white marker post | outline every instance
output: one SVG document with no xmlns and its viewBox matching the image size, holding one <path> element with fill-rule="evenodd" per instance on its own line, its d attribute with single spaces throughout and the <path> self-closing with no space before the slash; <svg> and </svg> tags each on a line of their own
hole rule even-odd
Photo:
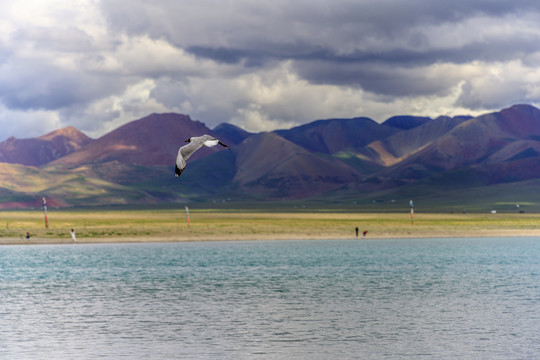
<svg viewBox="0 0 540 360">
<path fill-rule="evenodd" d="M 43 195 L 42 200 L 44 213 L 45 223 L 45 227 L 48 228 L 49 224 L 48 220 L 47 211 L 46 199 Z"/>
<path fill-rule="evenodd" d="M 185 206 L 186 214 L 187 225 L 189 228 L 190 224 L 190 219 L 188 206 Z"/>
<path fill-rule="evenodd" d="M 410 201 L 409 205 L 410 203 L 411 220 L 411 225 L 414 225 L 414 207 L 413 200 L 410 200 Z"/>
</svg>

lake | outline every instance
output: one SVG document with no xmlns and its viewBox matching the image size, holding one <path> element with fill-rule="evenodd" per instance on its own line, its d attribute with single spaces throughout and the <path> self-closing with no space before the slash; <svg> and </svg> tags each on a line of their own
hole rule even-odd
<svg viewBox="0 0 540 360">
<path fill-rule="evenodd" d="M 120 359 L 420 359 L 540 359 L 540 238 L 474 238 L 470 239 L 428 239 L 210 242 L 192 243 L 33 245 L 0 247 L 0 359 Z"/>
</svg>

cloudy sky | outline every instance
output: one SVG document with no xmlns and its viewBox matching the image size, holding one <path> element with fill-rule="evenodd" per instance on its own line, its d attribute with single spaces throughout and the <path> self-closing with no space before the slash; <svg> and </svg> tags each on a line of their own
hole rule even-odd
<svg viewBox="0 0 540 360">
<path fill-rule="evenodd" d="M 155 112 L 176 112 L 186 114 L 213 127 L 222 122 L 230 122 L 251 131 L 285 128 L 323 118 L 366 116 L 380 122 L 393 115 L 406 114 L 430 116 L 468 114 L 474 115 L 503 108 L 516 103 L 540 104 L 540 3 L 535 0 L 213 0 L 24 0 L 0 0 L 0 141 L 12 135 L 21 138 L 37 136 L 71 124 L 95 138 L 125 123 Z"/>
</svg>

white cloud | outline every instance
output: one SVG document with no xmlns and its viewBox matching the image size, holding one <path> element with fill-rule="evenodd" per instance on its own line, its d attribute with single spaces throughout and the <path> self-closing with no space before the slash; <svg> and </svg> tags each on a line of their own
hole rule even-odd
<svg viewBox="0 0 540 360">
<path fill-rule="evenodd" d="M 7 109 L 0 104 L 0 129 L 2 129 L 1 134 L 4 139 L 10 136 L 14 136 L 18 138 L 30 138 L 40 136 L 61 127 L 61 121 L 57 113 L 55 112 L 39 110 L 35 111 L 20 111 Z"/>
<path fill-rule="evenodd" d="M 93 136 L 98 136 L 122 124 L 155 112 L 182 112 L 212 127 L 221 122 L 232 122 L 251 131 L 269 130 L 297 125 L 320 118 L 367 116 L 379 121 L 396 114 L 437 115 L 473 114 L 502 108 L 517 102 L 540 103 L 540 57 L 537 44 L 540 40 L 540 6 L 533 0 L 506 2 L 456 0 L 451 3 L 441 0 L 388 0 L 376 2 L 364 0 L 237 1 L 119 0 L 30 0 L 26 1 L 5 0 L 0 3 L 0 119 L 2 126 L 0 141 L 11 135 L 22 136 L 71 124 Z"/>
<path fill-rule="evenodd" d="M 492 63 L 488 64 L 481 62 L 476 62 L 470 77 L 464 83 L 462 92 L 456 102 L 465 108 L 472 109 L 488 109 L 497 107 L 504 103 L 507 106 L 518 103 L 529 103 L 533 104 L 538 102 L 540 91 L 540 69 L 526 66 L 519 60 L 515 60 L 503 63 Z"/>
</svg>

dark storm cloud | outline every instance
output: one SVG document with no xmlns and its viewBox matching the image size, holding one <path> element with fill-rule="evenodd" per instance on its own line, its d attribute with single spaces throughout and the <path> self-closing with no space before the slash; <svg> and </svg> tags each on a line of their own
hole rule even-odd
<svg viewBox="0 0 540 360">
<path fill-rule="evenodd" d="M 505 1 L 479 0 L 474 1 L 458 0 L 450 2 L 438 0 L 344 1 L 275 1 L 271 2 L 235 1 L 225 2 L 201 0 L 193 4 L 173 0 L 148 2 L 140 0 L 102 1 L 102 7 L 112 29 L 132 34 L 149 34 L 154 37 L 165 37 L 184 45 L 202 45 L 225 40 L 232 46 L 254 39 L 280 38 L 284 41 L 304 36 L 303 31 L 316 42 L 322 31 L 333 33 L 345 40 L 351 37 L 361 39 L 375 35 L 380 38 L 400 35 L 403 31 L 418 25 L 438 25 L 444 23 L 459 23 L 471 17 L 481 15 L 498 17 L 513 13 L 520 14 L 532 11 L 537 11 L 540 5 L 536 1 L 528 0 Z"/>
<path fill-rule="evenodd" d="M 421 70 L 414 70 L 399 68 L 386 67 L 375 64 L 365 64 L 361 65 L 353 63 L 345 63 L 338 66 L 328 66 L 328 64 L 323 62 L 299 62 L 296 67 L 299 74 L 314 83 L 321 84 L 328 84 L 354 86 L 373 93 L 381 95 L 388 95 L 393 97 L 419 95 L 432 95 L 443 94 L 452 86 L 456 85 L 457 81 L 450 77 L 446 78 L 437 77 L 437 81 L 426 77 Z"/>
<path fill-rule="evenodd" d="M 414 112 L 431 116 L 444 112 L 495 109 L 517 102 L 540 103 L 540 4 L 535 0 L 270 0 L 200 0 L 196 1 L 174 0 L 84 0 L 73 2 L 28 0 L 30 4 L 7 0 L 0 5 L 0 127 L 19 117 L 30 123 L 45 113 L 51 124 L 80 125 L 98 135 L 126 122 L 153 112 L 184 112 L 211 125 L 232 119 L 238 125 L 250 124 L 250 131 L 268 130 L 322 117 L 368 116 L 381 120 L 396 113 Z"/>
<path fill-rule="evenodd" d="M 12 60 L 1 68 L 0 75 L 2 79 L 0 83 L 0 97 L 4 105 L 12 109 L 25 110 L 56 110 L 77 105 L 81 106 L 106 94 L 104 90 L 108 89 L 109 93 L 115 90 L 115 81 L 92 74 L 88 74 L 81 71 L 69 70 L 36 60 L 16 61 Z"/>
<path fill-rule="evenodd" d="M 193 54 L 198 57 L 214 60 L 220 63 L 231 64 L 245 63 L 243 64 L 249 67 L 254 66 L 261 66 L 268 60 L 276 57 L 275 54 L 265 54 L 264 52 L 252 50 L 244 50 L 220 47 L 216 48 L 201 46 L 192 46 L 185 48 L 188 52 Z"/>
<path fill-rule="evenodd" d="M 132 1 L 108 2 L 104 4 L 111 26 L 117 30 L 135 34 L 146 33 L 157 38 L 164 37 L 198 57 L 226 64 L 241 64 L 247 67 L 265 67 L 268 62 L 291 60 L 302 77 L 313 83 L 347 85 L 385 94 L 425 94 L 455 82 L 439 82 L 428 85 L 429 79 L 418 77 L 420 84 L 411 86 L 415 72 L 394 77 L 397 68 L 406 69 L 422 67 L 445 62 L 461 64 L 473 61 L 506 61 L 536 52 L 540 41 L 540 33 L 503 33 L 491 37 L 487 34 L 478 38 L 474 30 L 483 31 L 481 25 L 469 25 L 472 33 L 456 33 L 456 38 L 441 45 L 430 31 L 442 27 L 451 32 L 474 18 L 486 19 L 500 18 L 504 28 L 504 19 L 514 15 L 517 19 L 540 10 L 540 3 L 528 0 L 514 1 L 425 1 L 421 0 L 359 1 L 314 1 L 258 3 L 240 1 L 225 3 L 202 1 L 199 6 L 179 6 L 177 2 L 139 3 L 134 7 Z M 371 71 L 376 66 L 380 70 Z"/>
<path fill-rule="evenodd" d="M 132 1 L 104 1 L 103 6 L 111 29 L 132 34 L 147 34 L 156 38 L 165 38 L 182 47 L 219 49 L 225 62 L 232 56 L 225 51 L 228 47 L 234 52 L 242 51 L 244 55 L 252 56 L 263 50 L 271 54 L 283 56 L 293 56 L 298 50 L 297 46 L 315 46 L 327 49 L 331 52 L 349 52 L 348 47 L 359 48 L 369 39 L 381 40 L 380 48 L 395 47 L 394 43 L 384 44 L 390 40 L 405 40 L 409 42 L 420 34 L 411 34 L 412 28 L 462 23 L 475 16 L 498 17 L 514 14 L 520 16 L 540 9 L 540 4 L 534 1 L 495 1 L 491 0 L 477 1 L 445 1 L 405 0 L 383 1 L 305 1 L 287 2 L 283 1 L 267 2 L 235 1 L 226 3 L 200 0 L 196 5 L 187 5 L 177 1 L 159 1 L 150 3 L 136 0 Z"/>
<path fill-rule="evenodd" d="M 191 47 L 186 49 L 197 56 L 224 63 L 241 63 L 253 66 L 263 66 L 267 62 L 275 60 L 293 60 L 295 69 L 299 75 L 315 84 L 328 84 L 358 87 L 375 93 L 396 96 L 437 94 L 445 91 L 451 86 L 455 86 L 459 79 L 452 80 L 448 78 L 428 79 L 423 74 L 423 67 L 439 63 L 465 64 L 473 61 L 498 62 L 508 61 L 537 51 L 540 38 L 514 38 L 510 39 L 495 39 L 490 42 L 471 42 L 458 48 L 446 49 L 429 48 L 421 50 L 397 48 L 376 52 L 359 50 L 345 54 L 334 52 L 329 49 L 300 46 L 293 53 L 260 51 L 226 48 Z"/>
<path fill-rule="evenodd" d="M 395 48 L 379 51 L 358 50 L 344 54 L 324 48 L 304 47 L 302 51 L 298 49 L 293 52 L 273 52 L 266 50 L 240 49 L 230 48 L 215 48 L 199 46 L 188 47 L 186 50 L 199 57 L 213 60 L 222 63 L 243 63 L 264 65 L 265 62 L 272 60 L 292 60 L 304 62 L 312 61 L 329 65 L 335 64 L 337 66 L 352 64 L 379 64 L 383 65 L 409 67 L 424 66 L 440 62 L 448 62 L 460 64 L 477 60 L 482 61 L 505 61 L 516 58 L 516 54 L 524 55 L 537 52 L 540 35 L 538 39 L 534 38 L 522 39 L 518 38 L 506 39 L 495 39 L 491 42 L 473 42 L 457 48 L 438 49 L 434 48 L 420 50 L 401 48 Z"/>
</svg>

